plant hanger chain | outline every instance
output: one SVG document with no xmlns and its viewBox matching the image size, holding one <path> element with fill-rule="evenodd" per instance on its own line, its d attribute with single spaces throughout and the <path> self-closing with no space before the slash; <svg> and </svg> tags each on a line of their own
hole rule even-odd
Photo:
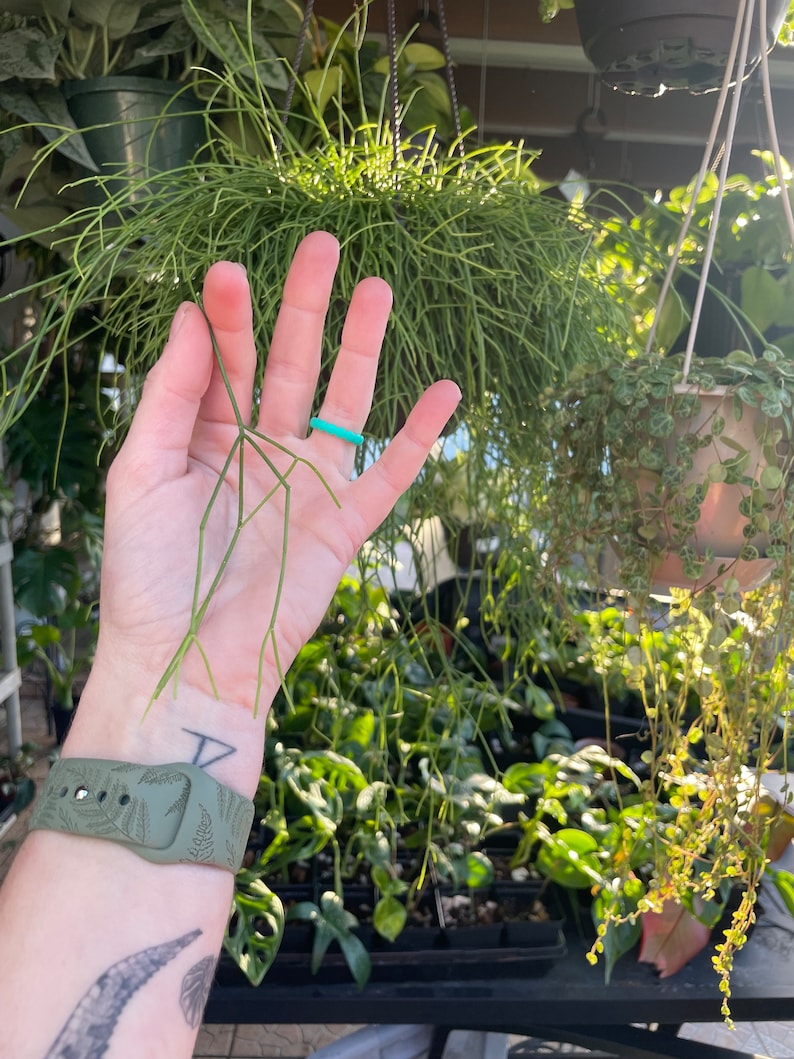
<svg viewBox="0 0 794 1059">
<path fill-rule="evenodd" d="M 459 103 L 455 79 L 447 24 L 444 6 L 444 0 L 436 0 L 438 11 L 438 18 L 441 35 L 442 50 L 445 62 L 445 70 L 456 138 L 458 154 L 463 157 L 465 153 L 463 142 Z"/>
<path fill-rule="evenodd" d="M 285 94 L 283 112 L 285 124 L 289 116 L 299 73 L 314 7 L 314 0 L 306 0 L 303 18 L 299 33 L 296 50 L 291 67 L 291 71 Z M 284 128 L 280 126 L 275 144 L 276 154 L 280 156 L 284 145 Z"/>
<path fill-rule="evenodd" d="M 705 296 L 735 136 L 744 73 L 746 66 L 756 4 L 756 0 L 740 0 L 731 46 L 710 132 L 706 142 L 701 164 L 690 197 L 690 201 L 660 291 L 655 315 L 646 344 L 646 354 L 650 353 L 665 300 L 670 291 L 683 246 L 693 220 L 699 195 L 711 166 L 717 135 L 722 122 L 729 92 L 733 92 L 721 154 L 718 182 L 688 335 L 683 368 L 683 382 L 688 378 L 703 304 Z M 791 239 L 794 244 L 794 217 L 788 196 L 777 134 L 769 80 L 768 57 L 765 41 L 760 40 L 760 63 L 766 120 L 778 183 L 783 190 L 782 201 Z M 757 0 L 759 39 L 766 24 L 767 0 Z"/>
<path fill-rule="evenodd" d="M 396 0 L 386 0 L 387 20 L 387 45 L 389 64 L 391 117 L 392 125 L 393 165 L 397 166 L 399 157 L 401 140 L 399 110 L 399 89 L 397 55 Z M 443 0 L 436 0 L 437 12 L 436 22 L 441 35 L 441 44 L 448 92 L 452 114 L 456 140 L 456 149 L 461 158 L 465 153 L 463 141 L 459 102 L 456 85 L 446 17 Z M 432 21 L 429 10 L 429 0 L 425 0 L 423 20 Z"/>
<path fill-rule="evenodd" d="M 285 116 L 289 114 L 299 73 L 314 7 L 314 0 L 306 0 L 304 13 L 301 26 L 295 55 L 293 60 L 291 76 L 286 90 L 284 108 Z"/>
<path fill-rule="evenodd" d="M 387 0 L 386 4 L 387 22 L 387 46 L 389 66 L 389 83 L 392 132 L 393 168 L 398 168 L 401 139 L 401 133 L 399 113 L 399 91 L 397 63 L 396 0 Z"/>
</svg>

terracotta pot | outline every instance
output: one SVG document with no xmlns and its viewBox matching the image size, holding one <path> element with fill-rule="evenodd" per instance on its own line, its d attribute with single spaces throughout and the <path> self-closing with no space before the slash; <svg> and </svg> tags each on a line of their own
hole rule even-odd
<svg viewBox="0 0 794 1059">
<path fill-rule="evenodd" d="M 677 439 L 685 434 L 707 435 L 716 416 L 724 419 L 725 427 L 720 436 L 715 436 L 710 444 L 692 453 L 692 466 L 685 474 L 683 484 L 709 482 L 709 468 L 717 462 L 724 463 L 736 458 L 738 446 L 750 454 L 742 473 L 760 486 L 761 473 L 770 465 L 768 450 L 774 429 L 783 430 L 783 424 L 770 421 L 760 408 L 743 404 L 740 419 L 735 416 L 733 396 L 724 386 L 708 391 L 699 391 L 694 387 L 681 384 L 676 387 L 676 394 L 696 394 L 700 405 L 700 411 L 680 423 L 674 434 L 659 442 L 663 446 L 667 465 L 677 463 Z M 755 545 L 762 557 L 770 541 L 767 534 L 744 535 L 750 520 L 739 511 L 741 501 L 750 494 L 745 484 L 711 481 L 700 507 L 701 514 L 692 542 L 700 554 L 710 548 L 715 557 L 738 558 L 746 542 Z M 637 487 L 641 499 L 658 488 L 660 474 L 642 469 L 637 476 Z M 668 518 L 663 516 L 664 530 L 655 539 L 656 544 L 663 546 L 674 537 L 674 529 Z M 763 490 L 768 501 L 777 506 L 780 502 L 771 491 Z M 778 445 L 777 454 L 782 460 L 788 457 L 787 446 Z"/>
<path fill-rule="evenodd" d="M 684 89 L 698 94 L 719 88 L 723 79 L 739 5 L 738 0 L 629 0 L 575 0 L 575 10 L 584 51 L 606 83 L 625 93 L 656 96 L 669 89 Z M 775 43 L 788 7 L 788 0 L 768 0 L 766 26 L 762 36 L 758 31 L 757 6 L 745 77 L 758 65 L 763 48 L 768 49 Z"/>
</svg>

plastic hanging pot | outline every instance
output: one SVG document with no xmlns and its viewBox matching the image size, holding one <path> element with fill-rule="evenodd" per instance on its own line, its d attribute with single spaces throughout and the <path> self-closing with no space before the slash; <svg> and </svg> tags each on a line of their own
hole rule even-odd
<svg viewBox="0 0 794 1059">
<path fill-rule="evenodd" d="M 740 0 L 581 0 L 575 0 L 574 6 L 584 51 L 603 79 L 611 87 L 627 93 L 655 96 L 672 89 L 684 89 L 694 93 L 708 92 L 720 87 L 726 67 Z M 789 5 L 788 0 L 768 0 L 766 25 L 763 34 L 759 34 L 757 5 L 745 77 L 758 65 L 763 49 L 774 46 Z"/>
<path fill-rule="evenodd" d="M 98 202 L 127 188 L 130 203 L 140 201 L 157 191 L 156 174 L 180 168 L 192 160 L 205 141 L 205 128 L 203 107 L 192 93 L 170 82 L 138 77 L 106 77 L 67 82 L 64 89 L 70 112 L 103 179 L 102 186 L 97 185 L 92 197 Z M 140 187 L 129 188 L 130 180 L 141 181 Z"/>
</svg>

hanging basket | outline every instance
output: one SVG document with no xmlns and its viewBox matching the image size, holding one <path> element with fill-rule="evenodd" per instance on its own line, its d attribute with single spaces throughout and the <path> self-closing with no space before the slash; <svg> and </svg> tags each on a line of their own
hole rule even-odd
<svg viewBox="0 0 794 1059">
<path fill-rule="evenodd" d="M 575 0 L 575 11 L 584 51 L 604 81 L 611 87 L 626 93 L 656 96 L 666 90 L 681 89 L 701 93 L 718 89 L 722 83 L 737 17 L 739 0 L 651 0 Z M 769 49 L 775 44 L 788 7 L 788 0 L 769 0 L 763 37 L 759 34 L 757 11 L 744 77 L 759 63 L 762 48 Z"/>
</svg>

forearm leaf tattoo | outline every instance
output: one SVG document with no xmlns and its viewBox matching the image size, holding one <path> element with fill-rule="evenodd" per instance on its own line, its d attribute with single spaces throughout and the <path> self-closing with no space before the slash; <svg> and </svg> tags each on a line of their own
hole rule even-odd
<svg viewBox="0 0 794 1059">
<path fill-rule="evenodd" d="M 99 977 L 79 1002 L 44 1059 L 99 1059 L 106 1054 L 115 1028 L 122 1012 L 134 994 L 160 970 L 203 933 L 197 929 L 174 940 L 142 950 L 114 964 Z"/>
<path fill-rule="evenodd" d="M 200 1025 L 213 980 L 217 959 L 212 956 L 207 956 L 194 965 L 188 972 L 183 980 L 180 998 L 180 1004 L 187 1024 L 192 1028 L 196 1029 Z"/>
</svg>

